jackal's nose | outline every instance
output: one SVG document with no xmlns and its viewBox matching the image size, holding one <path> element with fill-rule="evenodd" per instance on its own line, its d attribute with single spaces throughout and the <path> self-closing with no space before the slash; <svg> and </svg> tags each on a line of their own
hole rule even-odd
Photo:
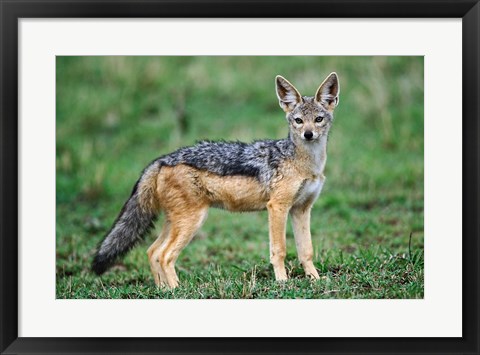
<svg viewBox="0 0 480 355">
<path fill-rule="evenodd" d="M 310 140 L 313 138 L 313 132 L 309 131 L 305 131 L 304 134 L 305 139 Z"/>
</svg>

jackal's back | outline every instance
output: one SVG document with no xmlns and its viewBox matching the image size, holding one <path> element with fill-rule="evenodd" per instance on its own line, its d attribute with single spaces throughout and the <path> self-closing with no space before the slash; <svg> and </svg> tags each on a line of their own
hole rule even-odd
<svg viewBox="0 0 480 355">
<path fill-rule="evenodd" d="M 195 168 L 199 170 L 206 171 L 222 176 L 244 176 L 256 178 L 260 183 L 268 183 L 281 163 L 294 155 L 294 147 L 291 141 L 286 140 L 266 140 L 256 141 L 250 144 L 239 142 L 211 141 L 202 141 L 193 146 L 182 148 L 170 154 L 160 157 L 157 161 L 163 166 L 174 166 L 182 164 Z"/>
</svg>

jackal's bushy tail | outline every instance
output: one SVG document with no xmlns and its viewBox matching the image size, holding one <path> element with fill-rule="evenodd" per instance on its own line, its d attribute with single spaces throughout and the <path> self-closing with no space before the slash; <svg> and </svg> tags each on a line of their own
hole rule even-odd
<svg viewBox="0 0 480 355">
<path fill-rule="evenodd" d="M 159 204 L 155 195 L 157 175 L 160 167 L 157 163 L 151 163 L 144 171 L 140 179 L 137 181 L 130 197 L 124 205 L 120 213 L 109 232 L 99 246 L 91 267 L 95 273 L 99 275 L 103 274 L 115 261 L 120 256 L 125 254 L 151 230 L 159 212 Z"/>
</svg>

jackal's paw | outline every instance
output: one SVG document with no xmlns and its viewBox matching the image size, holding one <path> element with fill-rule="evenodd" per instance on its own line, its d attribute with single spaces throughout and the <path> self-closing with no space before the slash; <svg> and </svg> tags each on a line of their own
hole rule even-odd
<svg viewBox="0 0 480 355">
<path fill-rule="evenodd" d="M 312 280 L 316 280 L 320 279 L 320 277 L 316 269 L 311 270 L 307 271 L 306 272 L 306 276 Z"/>
<path fill-rule="evenodd" d="M 157 284 L 157 286 L 159 289 L 168 290 L 172 290 L 178 287 L 179 285 L 178 283 L 172 284 L 174 283 L 170 284 L 164 283 L 159 283 L 161 284 Z"/>
<path fill-rule="evenodd" d="M 156 277 L 155 279 L 155 283 L 158 288 L 167 289 L 173 289 L 179 286 L 179 284 L 178 280 L 172 280 L 169 282 L 164 281 L 160 279 L 159 281 Z"/>
<path fill-rule="evenodd" d="M 286 272 L 279 272 L 277 273 L 276 271 L 275 276 L 275 278 L 277 282 L 280 282 L 288 280 L 288 276 L 287 276 Z"/>
<path fill-rule="evenodd" d="M 168 283 L 168 288 L 170 289 L 174 289 L 178 287 L 179 285 L 179 284 L 178 280 L 173 280 Z"/>
</svg>

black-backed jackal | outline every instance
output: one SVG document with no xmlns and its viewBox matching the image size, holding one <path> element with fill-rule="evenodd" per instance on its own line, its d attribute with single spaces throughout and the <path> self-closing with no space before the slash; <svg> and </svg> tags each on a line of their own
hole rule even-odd
<svg viewBox="0 0 480 355">
<path fill-rule="evenodd" d="M 289 213 L 292 221 L 298 256 L 307 276 L 317 280 L 319 276 L 312 261 L 313 253 L 310 230 L 310 211 L 321 190 L 325 180 L 324 173 L 328 133 L 333 121 L 333 112 L 338 103 L 339 85 L 337 74 L 332 72 L 320 86 L 313 97 L 302 97 L 299 92 L 291 83 L 281 76 L 276 76 L 276 91 L 281 108 L 285 111 L 289 129 L 288 138 L 280 140 L 262 140 L 251 143 L 202 141 L 194 146 L 183 148 L 155 160 L 146 167 L 110 231 L 100 245 L 93 263 L 93 270 L 100 275 L 120 256 L 124 254 L 146 235 L 161 210 L 165 213 L 165 222 L 159 237 L 149 248 L 147 253 L 155 283 L 173 288 L 177 286 L 179 281 L 175 271 L 175 263 L 181 251 L 191 240 L 206 218 L 209 207 L 218 207 L 233 211 L 249 211 L 268 210 L 270 246 L 270 260 L 273 266 L 276 280 L 287 280 L 287 275 L 284 263 L 286 252 L 286 222 Z"/>
</svg>

